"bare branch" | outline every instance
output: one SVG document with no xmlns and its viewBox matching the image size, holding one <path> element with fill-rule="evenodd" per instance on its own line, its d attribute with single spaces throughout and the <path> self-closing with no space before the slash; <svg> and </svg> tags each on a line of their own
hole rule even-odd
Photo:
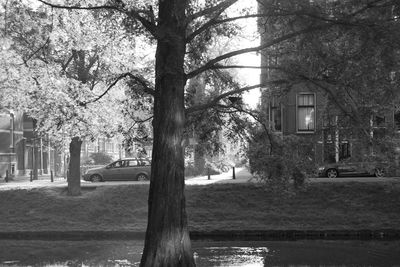
<svg viewBox="0 0 400 267">
<path fill-rule="evenodd" d="M 201 111 L 206 109 L 211 108 L 217 105 L 219 101 L 229 96 L 240 93 L 250 90 L 267 86 L 267 85 L 276 84 L 280 84 L 288 82 L 285 80 L 274 80 L 276 81 L 271 81 L 263 84 L 259 84 L 245 87 L 232 90 L 222 94 L 209 101 L 208 103 L 202 104 L 195 106 L 187 108 L 186 109 L 186 114 L 189 114 L 193 112 Z"/>
<path fill-rule="evenodd" d="M 314 31 L 326 29 L 334 25 L 335 24 L 325 24 L 320 26 L 310 27 L 294 32 L 285 35 L 270 41 L 262 45 L 256 47 L 252 47 L 238 50 L 227 53 L 217 57 L 209 61 L 204 65 L 197 69 L 191 72 L 186 75 L 187 79 L 192 78 L 208 70 L 213 68 L 217 63 L 223 60 L 239 55 L 247 53 L 256 52 L 267 48 L 293 38 L 302 34 L 307 33 Z"/>
</svg>

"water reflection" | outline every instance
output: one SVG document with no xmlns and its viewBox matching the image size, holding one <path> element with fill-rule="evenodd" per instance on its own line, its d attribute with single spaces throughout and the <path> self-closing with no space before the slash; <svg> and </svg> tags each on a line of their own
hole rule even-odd
<svg viewBox="0 0 400 267">
<path fill-rule="evenodd" d="M 213 241 L 202 242 L 196 241 L 193 245 L 197 266 L 202 267 L 222 266 L 231 267 L 295 266 L 400 266 L 400 241 L 332 241 L 310 240 L 308 241 L 232 241 L 228 242 L 224 241 L 219 242 Z M 116 267 L 135 266 L 139 265 L 143 245 L 143 241 L 24 241 L 0 240 L 0 266 L 44 266 L 48 267 L 61 266 L 112 266 Z"/>
<path fill-rule="evenodd" d="M 196 260 L 197 264 L 201 266 L 244 266 L 248 267 L 253 266 L 263 266 L 264 259 L 269 251 L 267 247 L 240 247 L 234 246 L 230 247 L 223 244 L 219 246 L 208 247 L 206 243 L 201 247 L 197 247 L 197 249 L 200 253 L 200 257 L 197 257 Z"/>
</svg>

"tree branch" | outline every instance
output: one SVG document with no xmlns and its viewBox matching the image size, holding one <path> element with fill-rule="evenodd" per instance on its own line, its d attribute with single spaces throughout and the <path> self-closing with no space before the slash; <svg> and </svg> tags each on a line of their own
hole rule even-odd
<svg viewBox="0 0 400 267">
<path fill-rule="evenodd" d="M 63 9 L 76 10 L 90 10 L 109 9 L 117 11 L 125 14 L 132 17 L 137 20 L 141 22 L 145 29 L 146 29 L 154 36 L 152 37 L 157 37 L 156 26 L 153 22 L 148 20 L 139 14 L 142 13 L 138 10 L 133 9 L 129 10 L 124 9 L 115 5 L 111 5 L 89 6 L 69 6 L 54 4 L 44 0 L 36 0 L 53 8 Z M 144 13 L 149 13 L 146 11 L 144 11 Z"/>
<path fill-rule="evenodd" d="M 41 46 L 30 55 L 26 58 L 28 59 L 24 59 L 25 64 L 37 53 L 46 47 L 46 45 L 48 45 L 50 41 L 50 37 L 48 37 L 43 45 Z"/>
<path fill-rule="evenodd" d="M 143 90 L 144 92 L 153 96 L 155 95 L 155 90 L 149 86 L 147 81 L 144 79 L 138 76 L 134 75 L 131 73 L 127 73 L 126 75 L 130 77 L 133 80 L 139 83 L 143 88 Z"/>
<path fill-rule="evenodd" d="M 204 110 L 213 107 L 217 105 L 219 101 L 229 96 L 240 93 L 250 90 L 267 86 L 267 85 L 276 84 L 281 84 L 286 82 L 286 80 L 278 80 L 274 81 L 271 81 L 263 84 L 259 84 L 236 89 L 229 91 L 218 96 L 213 99 L 207 103 L 194 106 L 185 109 L 186 114 L 189 114 L 195 112 Z"/>
<path fill-rule="evenodd" d="M 234 1 L 229 1 L 219 9 L 213 17 L 196 30 L 187 36 L 186 41 L 187 44 L 197 36 L 203 32 L 208 29 L 212 26 L 218 24 L 217 21 L 217 19 L 225 10 L 236 2 L 236 0 Z"/>
<path fill-rule="evenodd" d="M 67 9 L 71 10 L 75 9 L 76 10 L 91 10 L 106 9 L 110 9 L 114 10 L 124 13 L 126 12 L 122 10 L 116 6 L 112 5 L 91 6 L 69 6 L 54 4 L 47 1 L 41 0 L 37 0 L 40 2 L 53 8 L 63 9 Z"/>
<path fill-rule="evenodd" d="M 187 17 L 185 22 L 187 24 L 196 19 L 203 16 L 214 13 L 215 12 L 220 12 L 222 9 L 222 12 L 230 6 L 237 2 L 239 0 L 225 0 L 219 4 L 202 10 Z"/>
<path fill-rule="evenodd" d="M 289 11 L 281 9 L 276 9 L 280 12 L 273 10 L 267 13 L 252 14 L 240 16 L 226 18 L 226 19 L 217 20 L 217 17 L 225 10 L 221 10 L 215 16 L 192 33 L 188 35 L 186 41 L 189 42 L 195 38 L 195 37 L 208 29 L 213 26 L 241 19 L 254 18 L 270 17 L 294 16 L 306 16 L 320 21 L 329 22 L 337 24 L 357 26 L 361 26 L 363 24 L 358 24 L 350 21 L 336 18 L 335 19 L 318 16 L 309 11 L 305 10 L 295 11 Z M 361 13 L 370 8 L 377 6 L 379 6 L 375 4 L 384 0 L 375 0 L 368 3 L 362 8 L 353 13 L 349 14 L 348 18 L 349 17 L 353 17 L 360 13 Z"/>
<path fill-rule="evenodd" d="M 132 126 L 130 127 L 129 128 L 126 132 L 128 132 L 132 130 L 135 125 L 140 123 L 144 123 L 151 120 L 151 118 L 152 120 L 154 116 L 151 116 L 147 118 L 142 120 L 134 120 L 134 122 Z"/>
<path fill-rule="evenodd" d="M 300 35 L 306 33 L 314 31 L 326 29 L 334 25 L 335 24 L 325 24 L 319 26 L 311 27 L 304 29 L 291 33 L 285 35 L 265 43 L 265 44 L 256 47 L 252 47 L 238 50 L 227 53 L 217 57 L 207 62 L 206 64 L 195 70 L 190 72 L 186 75 L 187 79 L 192 78 L 208 70 L 213 68 L 217 63 L 223 60 L 239 55 L 247 53 L 256 52 L 267 48 Z"/>
<path fill-rule="evenodd" d="M 236 109 L 240 112 L 242 112 L 250 116 L 259 123 L 261 124 L 264 130 L 267 135 L 268 140 L 270 145 L 269 154 L 272 155 L 273 150 L 274 152 L 275 143 L 275 139 L 269 128 L 260 117 L 256 115 L 252 112 L 249 110 L 242 109 L 244 108 L 240 106 L 235 106 L 235 110 Z"/>
<path fill-rule="evenodd" d="M 131 73 L 125 73 L 117 77 L 117 78 L 114 82 L 110 84 L 106 90 L 100 95 L 93 99 L 92 100 L 81 103 L 80 105 L 83 106 L 87 105 L 87 104 L 95 102 L 99 100 L 107 94 L 119 81 L 127 77 L 129 77 L 134 80 L 141 84 L 143 87 L 143 91 L 151 95 L 154 95 L 154 89 L 150 88 L 144 80 L 139 77 L 134 75 Z"/>
<path fill-rule="evenodd" d="M 240 65 L 227 65 L 215 64 L 215 65 L 210 68 L 210 69 L 214 70 L 215 69 L 235 69 L 239 68 L 241 69 L 245 68 L 256 69 L 265 69 L 272 68 L 276 69 L 274 67 L 266 66 L 258 66 Z"/>
</svg>

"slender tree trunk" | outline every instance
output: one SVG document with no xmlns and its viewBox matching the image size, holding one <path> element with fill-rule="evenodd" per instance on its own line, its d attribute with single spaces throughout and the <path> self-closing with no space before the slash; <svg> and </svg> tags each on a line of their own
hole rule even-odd
<svg viewBox="0 0 400 267">
<path fill-rule="evenodd" d="M 194 164 L 196 172 L 196 175 L 199 175 L 204 173 L 205 169 L 205 164 L 206 162 L 204 153 L 204 149 L 202 148 L 202 144 L 198 144 L 195 146 L 194 157 Z"/>
<path fill-rule="evenodd" d="M 68 194 L 72 196 L 77 196 L 81 194 L 80 173 L 80 158 L 81 146 L 82 142 L 79 137 L 75 137 L 71 140 L 69 149 L 70 151 L 70 160 L 68 168 L 69 168 L 69 174 L 67 178 L 68 186 Z"/>
<path fill-rule="evenodd" d="M 173 267 L 186 266 L 195 266 L 188 230 L 184 191 L 184 156 L 182 143 L 183 139 L 184 117 L 184 88 L 186 81 L 183 68 L 185 49 L 185 25 L 183 24 L 187 2 L 187 0 L 159 1 L 159 17 L 158 30 L 161 35 L 158 39 L 156 58 L 156 87 L 153 125 L 154 129 L 154 136 L 152 162 L 152 168 L 149 197 L 149 215 L 144 249 L 140 266 L 169 266 Z"/>
</svg>

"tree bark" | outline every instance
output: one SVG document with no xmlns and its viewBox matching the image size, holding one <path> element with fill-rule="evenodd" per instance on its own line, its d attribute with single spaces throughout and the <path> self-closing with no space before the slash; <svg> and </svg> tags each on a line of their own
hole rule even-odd
<svg viewBox="0 0 400 267">
<path fill-rule="evenodd" d="M 185 28 L 184 22 L 187 0 L 159 1 L 159 8 L 158 39 L 156 57 L 156 73 L 154 113 L 153 125 L 154 131 L 152 162 L 152 170 L 150 183 L 148 224 L 146 233 L 145 244 L 140 266 L 169 266 L 173 267 L 186 266 L 195 266 L 188 230 L 184 191 L 184 153 L 182 144 L 184 124 L 184 88 L 186 80 L 183 68 L 185 52 Z"/>
<path fill-rule="evenodd" d="M 68 168 L 69 168 L 69 174 L 67 178 L 68 186 L 68 194 L 71 196 L 76 196 L 81 195 L 80 171 L 80 158 L 81 146 L 82 142 L 79 137 L 73 137 L 70 143 L 69 152 L 70 150 L 70 160 Z"/>
</svg>

